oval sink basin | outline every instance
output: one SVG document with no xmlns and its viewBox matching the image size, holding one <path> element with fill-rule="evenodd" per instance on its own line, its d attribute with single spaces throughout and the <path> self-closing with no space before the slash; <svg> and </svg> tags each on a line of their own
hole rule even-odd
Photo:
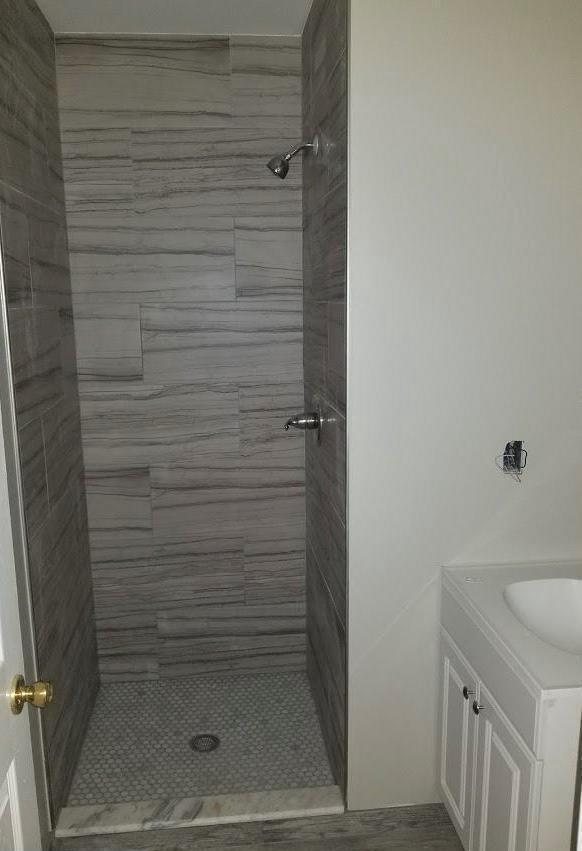
<svg viewBox="0 0 582 851">
<path fill-rule="evenodd" d="M 555 647 L 582 656 L 582 580 L 567 578 L 553 578 L 512 583 L 505 588 L 503 593 L 506 604 L 518 620 L 528 629 L 541 639 Z"/>
</svg>

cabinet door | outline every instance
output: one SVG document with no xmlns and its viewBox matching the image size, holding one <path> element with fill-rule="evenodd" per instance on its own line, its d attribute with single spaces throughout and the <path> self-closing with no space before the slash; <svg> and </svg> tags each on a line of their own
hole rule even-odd
<svg viewBox="0 0 582 851">
<path fill-rule="evenodd" d="M 474 851 L 529 851 L 536 847 L 538 778 L 541 766 L 502 713 L 485 686 L 480 684 L 479 713 L 477 717 L 477 745 L 473 844 Z"/>
<path fill-rule="evenodd" d="M 477 692 L 477 681 L 476 676 L 451 640 L 447 635 L 443 635 L 441 647 L 442 671 L 440 782 L 444 802 L 456 828 L 465 849 L 470 849 L 472 791 L 475 723 L 476 719 L 472 710 L 472 704 Z"/>
</svg>

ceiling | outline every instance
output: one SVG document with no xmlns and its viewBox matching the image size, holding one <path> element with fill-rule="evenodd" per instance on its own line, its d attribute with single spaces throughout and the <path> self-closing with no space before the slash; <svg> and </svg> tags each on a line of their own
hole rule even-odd
<svg viewBox="0 0 582 851">
<path fill-rule="evenodd" d="M 301 34 L 312 0 L 36 0 L 56 33 L 143 34 L 249 34 L 292 35 Z"/>
</svg>

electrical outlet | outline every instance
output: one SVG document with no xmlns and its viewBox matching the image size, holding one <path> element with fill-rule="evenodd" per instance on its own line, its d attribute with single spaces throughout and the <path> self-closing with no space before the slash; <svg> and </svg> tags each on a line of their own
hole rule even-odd
<svg viewBox="0 0 582 851">
<path fill-rule="evenodd" d="M 517 440 L 507 442 L 503 455 L 503 470 L 507 473 L 521 473 L 526 466 L 527 452 L 523 448 L 523 441 Z"/>
</svg>

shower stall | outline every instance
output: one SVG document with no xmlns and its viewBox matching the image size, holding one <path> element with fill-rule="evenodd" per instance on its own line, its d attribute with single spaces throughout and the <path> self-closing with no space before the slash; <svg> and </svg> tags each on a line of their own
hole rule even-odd
<svg viewBox="0 0 582 851">
<path fill-rule="evenodd" d="M 18 443 L 15 491 L 26 535 L 27 590 L 32 610 L 34 649 L 25 675 L 52 682 L 55 700 L 33 718 L 42 742 L 52 820 L 61 838 L 237 819 L 342 811 L 345 781 L 346 630 L 345 439 L 346 392 L 347 0 L 315 0 L 302 36 L 55 37 L 34 1 L 0 0 L 4 91 L 0 111 L 0 212 L 3 308 L 9 365 L 4 418 L 11 415 Z"/>
</svg>

